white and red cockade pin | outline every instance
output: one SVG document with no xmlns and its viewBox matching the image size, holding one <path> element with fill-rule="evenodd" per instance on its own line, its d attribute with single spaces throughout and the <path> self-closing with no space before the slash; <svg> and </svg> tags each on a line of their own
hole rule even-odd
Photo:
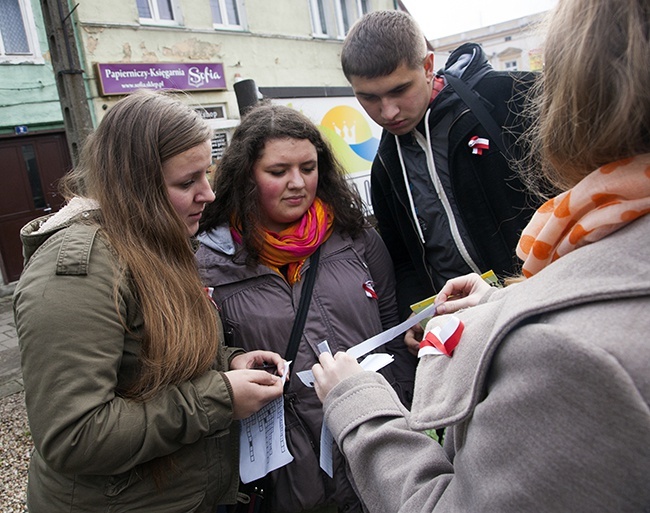
<svg viewBox="0 0 650 513">
<path fill-rule="evenodd" d="M 362 286 L 367 297 L 374 299 L 378 299 L 378 296 L 374 289 L 374 282 L 370 280 L 368 280 Z"/>
<path fill-rule="evenodd" d="M 462 321 L 459 318 L 452 315 L 444 325 L 435 327 L 426 333 L 419 346 L 418 359 L 425 355 L 438 355 L 442 354 L 451 357 L 454 350 L 458 344 L 464 328 Z"/>
<path fill-rule="evenodd" d="M 222 311 L 221 310 L 217 304 L 213 297 L 214 288 L 212 287 L 204 287 L 204 289 L 209 299 L 214 306 L 218 311 Z"/>
<path fill-rule="evenodd" d="M 474 136 L 469 140 L 468 145 L 472 149 L 472 153 L 475 154 L 482 155 L 483 150 L 489 150 L 489 140 L 485 138 L 479 138 L 478 136 Z"/>
</svg>

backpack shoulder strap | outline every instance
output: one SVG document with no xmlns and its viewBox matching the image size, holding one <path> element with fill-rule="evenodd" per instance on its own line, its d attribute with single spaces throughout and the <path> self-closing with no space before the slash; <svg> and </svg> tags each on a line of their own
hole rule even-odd
<svg viewBox="0 0 650 513">
<path fill-rule="evenodd" d="M 476 93 L 461 79 L 450 74 L 445 74 L 444 76 L 448 83 L 474 114 L 480 123 L 488 133 L 506 159 L 511 157 L 504 144 L 502 136 L 502 128 L 495 121 Z"/>
</svg>

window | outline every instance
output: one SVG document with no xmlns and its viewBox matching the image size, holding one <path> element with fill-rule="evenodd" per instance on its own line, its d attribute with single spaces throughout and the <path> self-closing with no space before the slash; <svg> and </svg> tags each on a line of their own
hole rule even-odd
<svg viewBox="0 0 650 513">
<path fill-rule="evenodd" d="M 313 32 L 315 37 L 326 37 L 343 39 L 355 21 L 370 10 L 369 4 L 369 0 L 309 0 Z"/>
<path fill-rule="evenodd" d="M 516 71 L 518 68 L 517 61 L 515 60 L 513 61 L 507 61 L 504 63 L 506 71 Z"/>
<path fill-rule="evenodd" d="M 242 10 L 240 8 L 238 0 L 210 0 L 210 4 L 212 12 L 213 22 L 215 28 L 223 28 L 239 30 L 243 30 L 244 26 L 241 15 Z"/>
<path fill-rule="evenodd" d="M 28 0 L 3 0 L 0 12 L 0 62 L 43 62 L 38 45 L 38 41 L 30 3 Z"/>
<path fill-rule="evenodd" d="M 323 3 L 326 0 L 310 0 L 310 9 L 312 21 L 312 26 L 314 34 L 320 36 L 328 34 L 328 30 L 326 17 Z"/>
<path fill-rule="evenodd" d="M 171 0 L 136 0 L 137 4 L 138 12 L 141 21 L 151 23 L 167 25 L 178 25 Z"/>
<path fill-rule="evenodd" d="M 512 40 L 512 37 L 510 36 L 505 36 L 504 40 L 507 42 Z"/>
</svg>

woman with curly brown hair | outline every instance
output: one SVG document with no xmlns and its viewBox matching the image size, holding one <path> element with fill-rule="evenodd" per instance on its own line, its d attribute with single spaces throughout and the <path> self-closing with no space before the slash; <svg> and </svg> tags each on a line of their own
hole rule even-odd
<svg viewBox="0 0 650 513">
<path fill-rule="evenodd" d="M 213 297 L 220 309 L 228 343 L 250 349 L 266 349 L 285 355 L 308 272 L 312 270 L 317 250 L 319 259 L 305 324 L 292 366 L 293 371 L 309 369 L 317 360 L 319 342 L 326 340 L 333 351 L 344 350 L 396 324 L 398 320 L 392 265 L 386 249 L 378 235 L 365 221 L 360 198 L 347 182 L 343 171 L 317 127 L 305 116 L 289 107 L 262 104 L 248 112 L 237 129 L 218 167 L 215 185 L 216 201 L 206 209 L 199 238 L 202 244 L 197 253 L 200 271 L 206 285 L 214 288 Z M 270 474 L 273 497 L 271 511 L 285 513 L 309 511 L 363 511 L 347 476 L 344 459 L 335 450 L 333 479 L 320 469 L 319 456 L 322 413 L 316 393 L 294 377 L 285 392 L 285 412 L 288 444 L 295 460 Z M 406 401 L 414 378 L 414 360 L 399 337 L 384 350 L 394 354 L 395 361 L 382 371 Z"/>
</svg>

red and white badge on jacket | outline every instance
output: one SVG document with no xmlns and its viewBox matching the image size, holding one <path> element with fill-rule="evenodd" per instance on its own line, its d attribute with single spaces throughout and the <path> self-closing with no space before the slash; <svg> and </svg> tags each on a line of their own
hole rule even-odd
<svg viewBox="0 0 650 513">
<path fill-rule="evenodd" d="M 489 150 L 489 140 L 485 138 L 479 138 L 478 136 L 474 136 L 469 139 L 468 146 L 472 149 L 472 153 L 475 154 L 482 155 L 483 150 Z"/>
<path fill-rule="evenodd" d="M 454 350 L 458 344 L 464 328 L 462 321 L 457 317 L 453 316 L 449 316 L 449 320 L 441 326 L 437 326 L 430 331 L 426 332 L 419 346 L 418 359 L 425 355 L 444 355 L 451 357 Z"/>
<path fill-rule="evenodd" d="M 367 297 L 374 299 L 378 299 L 378 296 L 374 289 L 374 282 L 370 280 L 368 280 L 362 286 L 365 293 Z"/>
</svg>

